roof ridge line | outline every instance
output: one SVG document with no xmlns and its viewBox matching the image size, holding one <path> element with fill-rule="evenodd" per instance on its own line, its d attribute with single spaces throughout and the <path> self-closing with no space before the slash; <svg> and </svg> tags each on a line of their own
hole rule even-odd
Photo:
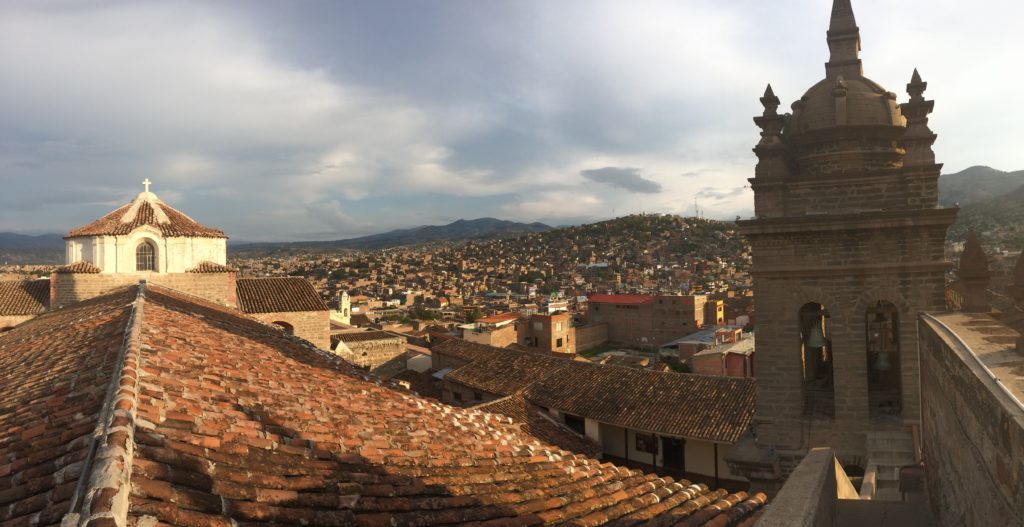
<svg viewBox="0 0 1024 527">
<path fill-rule="evenodd" d="M 117 527 L 124 527 L 127 523 L 132 465 L 135 452 L 135 423 L 138 404 L 138 389 L 142 365 L 141 348 L 141 327 L 144 321 L 144 308 L 146 293 L 146 281 L 141 279 L 137 287 L 137 294 L 125 331 L 123 344 L 93 436 L 88 455 L 68 512 L 62 519 L 62 526 L 85 526 L 96 520 L 112 520 Z"/>
</svg>

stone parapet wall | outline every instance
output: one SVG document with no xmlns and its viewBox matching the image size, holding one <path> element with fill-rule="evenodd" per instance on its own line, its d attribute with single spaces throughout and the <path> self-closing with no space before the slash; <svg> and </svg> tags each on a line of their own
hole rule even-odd
<svg viewBox="0 0 1024 527">
<path fill-rule="evenodd" d="M 403 356 L 406 350 L 406 338 L 396 336 L 392 338 L 351 342 L 340 342 L 335 350 L 338 355 L 352 363 L 375 371 Z"/>
<path fill-rule="evenodd" d="M 1024 411 L 977 362 L 976 356 L 1005 357 L 1014 354 L 1012 337 L 998 340 L 992 338 L 1001 325 L 982 325 L 979 316 L 959 327 L 952 326 L 955 336 L 932 318 L 924 316 L 920 324 L 923 412 L 922 438 L 930 505 L 939 525 L 950 527 L 968 525 L 1024 525 Z M 964 347 L 960 340 L 970 343 L 971 348 Z"/>
<path fill-rule="evenodd" d="M 99 296 L 118 288 L 135 284 L 144 279 L 148 284 L 161 286 L 218 303 L 233 307 L 237 306 L 235 273 L 175 273 L 101 274 L 72 274 L 54 273 L 51 277 L 51 310 Z"/>
<path fill-rule="evenodd" d="M 833 451 L 828 448 L 814 448 L 793 471 L 785 485 L 773 499 L 770 506 L 757 524 L 758 527 L 832 527 L 838 501 L 836 464 Z"/>
<path fill-rule="evenodd" d="M 292 327 L 294 335 L 310 342 L 322 350 L 330 350 L 330 319 L 328 310 L 321 311 L 284 312 L 272 313 L 252 313 L 248 315 L 270 324 L 274 324 L 282 322 Z"/>
</svg>

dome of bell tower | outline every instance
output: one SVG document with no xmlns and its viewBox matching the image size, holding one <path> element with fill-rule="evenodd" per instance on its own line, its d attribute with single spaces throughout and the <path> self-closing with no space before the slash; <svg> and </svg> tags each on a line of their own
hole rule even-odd
<svg viewBox="0 0 1024 527">
<path fill-rule="evenodd" d="M 861 42 L 850 0 L 834 0 L 827 38 L 830 54 L 825 78 L 814 85 L 792 105 L 793 112 L 783 131 L 783 135 L 794 148 L 794 161 L 800 173 L 810 175 L 824 175 L 848 170 L 855 167 L 859 170 L 871 171 L 901 168 L 904 151 L 897 142 L 906 130 L 906 121 L 897 102 L 897 96 L 863 75 L 862 63 L 859 57 Z"/>
<path fill-rule="evenodd" d="M 836 126 L 905 126 L 905 121 L 896 102 L 896 94 L 889 92 L 863 75 L 863 67 L 859 55 L 861 40 L 850 0 L 836 0 L 833 5 L 827 39 L 831 57 L 826 66 L 826 77 L 808 90 L 793 106 L 794 111 L 788 131 L 795 134 Z"/>
</svg>

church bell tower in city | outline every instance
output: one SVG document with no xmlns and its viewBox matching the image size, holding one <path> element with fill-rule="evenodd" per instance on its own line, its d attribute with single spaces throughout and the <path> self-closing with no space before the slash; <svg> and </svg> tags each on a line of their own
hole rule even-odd
<svg viewBox="0 0 1024 527">
<path fill-rule="evenodd" d="M 916 317 L 922 311 L 944 311 L 945 236 L 958 211 L 938 207 L 938 181 L 940 170 L 931 147 L 936 138 L 927 125 L 933 102 L 922 97 L 927 85 L 914 69 L 908 88 L 909 101 L 899 104 L 896 95 L 863 75 L 860 32 L 849 0 L 834 0 L 827 37 L 830 54 L 825 77 L 792 104 L 792 113 L 779 114 L 780 100 L 769 86 L 760 100 L 765 112 L 753 120 L 761 130 L 754 178 L 749 179 L 755 194 L 755 219 L 740 222 L 741 229 L 752 245 L 754 286 L 757 309 L 758 388 L 754 432 L 760 463 L 751 480 L 783 480 L 811 447 L 833 446 L 844 465 L 864 467 L 877 462 L 881 479 L 884 467 L 901 463 L 912 447 L 911 430 L 921 422 Z"/>
</svg>

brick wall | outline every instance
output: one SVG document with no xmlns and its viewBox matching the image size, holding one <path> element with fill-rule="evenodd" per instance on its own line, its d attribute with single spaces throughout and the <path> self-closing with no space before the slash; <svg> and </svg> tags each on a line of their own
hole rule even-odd
<svg viewBox="0 0 1024 527">
<path fill-rule="evenodd" d="M 577 353 L 581 353 L 588 350 L 604 344 L 608 341 L 608 325 L 604 323 L 586 325 L 584 326 L 575 327 Z"/>
<path fill-rule="evenodd" d="M 699 295 L 692 296 L 658 296 L 651 302 L 640 304 L 621 304 L 592 302 L 588 307 L 587 320 L 592 324 L 607 323 L 607 337 L 609 341 L 627 346 L 644 347 L 655 347 L 679 337 L 694 333 L 704 325 L 704 309 L 706 297 Z"/>
<path fill-rule="evenodd" d="M 51 308 L 55 309 L 95 297 L 124 286 L 136 284 L 143 278 L 150 284 L 164 287 L 233 307 L 237 306 L 235 279 L 235 273 L 153 273 L 145 275 L 123 274 L 62 274 L 56 273 L 51 276 Z"/>
<path fill-rule="evenodd" d="M 250 315 L 264 322 L 272 324 L 282 322 L 292 327 L 294 335 L 307 340 L 323 350 L 330 350 L 330 327 L 329 310 L 322 311 L 294 312 L 264 313 L 251 313 Z"/>
<path fill-rule="evenodd" d="M 995 383 L 974 359 L 973 354 L 1007 355 L 1005 349 L 1013 346 L 1010 338 L 1002 345 L 992 345 L 993 325 L 956 328 L 956 335 L 976 348 L 973 353 L 961 345 L 939 326 L 924 318 L 920 324 L 922 366 L 923 416 L 922 438 L 930 503 L 940 526 L 981 525 L 1024 525 L 1024 412 Z M 1010 370 L 1011 379 L 1017 375 Z"/>
</svg>

